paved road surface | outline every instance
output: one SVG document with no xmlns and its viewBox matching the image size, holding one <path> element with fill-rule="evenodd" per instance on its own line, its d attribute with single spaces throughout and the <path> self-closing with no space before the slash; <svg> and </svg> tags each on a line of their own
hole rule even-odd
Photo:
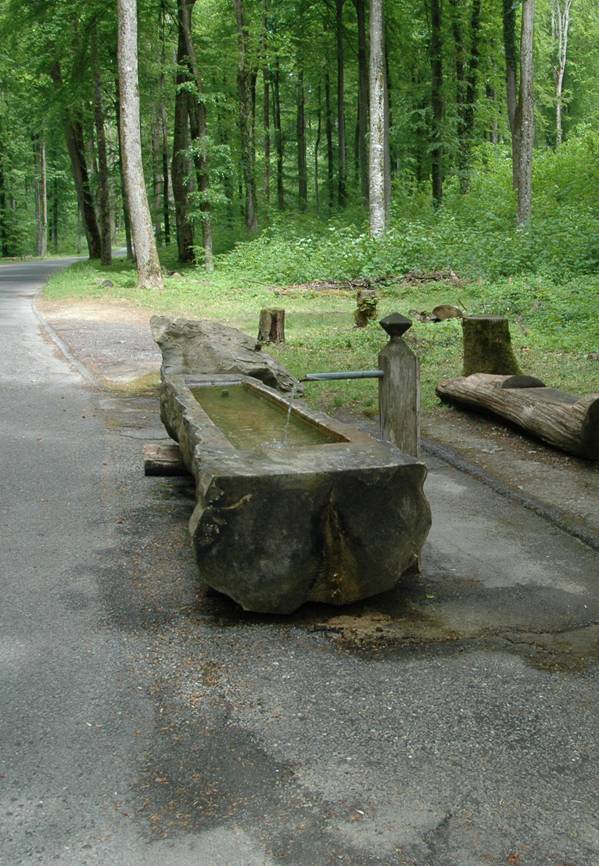
<svg viewBox="0 0 599 866">
<path fill-rule="evenodd" d="M 57 262 L 0 267 L 0 855 L 2 866 L 361 866 L 595 866 L 599 861 L 598 760 L 599 556 L 587 547 L 437 460 L 432 462 L 428 488 L 435 520 L 421 581 L 381 599 L 340 612 L 314 606 L 288 621 L 244 615 L 224 599 L 200 592 L 185 532 L 193 494 L 185 480 L 142 479 L 142 441 L 161 436 L 155 399 L 117 397 L 92 390 L 41 334 L 30 300 Z"/>
</svg>

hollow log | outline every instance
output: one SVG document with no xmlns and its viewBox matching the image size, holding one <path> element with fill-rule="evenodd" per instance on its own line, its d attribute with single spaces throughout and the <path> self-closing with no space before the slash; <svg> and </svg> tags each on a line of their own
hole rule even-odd
<svg viewBox="0 0 599 866">
<path fill-rule="evenodd" d="M 441 399 L 456 404 L 489 411 L 507 420 L 551 445 L 569 453 L 595 460 L 599 460 L 599 393 L 579 398 L 564 392 L 543 386 L 539 381 L 526 377 L 484 374 L 478 373 L 469 376 L 442 382 L 437 387 L 436 392 Z"/>
<path fill-rule="evenodd" d="M 484 317 L 475 316 L 462 318 L 463 340 L 463 354 L 464 358 L 463 375 L 468 376 L 475 373 L 500 374 L 519 374 L 520 370 L 513 352 L 508 320 L 503 317 L 494 316 Z"/>
<path fill-rule="evenodd" d="M 285 309 L 273 309 L 263 308 L 260 313 L 258 339 L 258 343 L 281 343 L 285 342 Z"/>
</svg>

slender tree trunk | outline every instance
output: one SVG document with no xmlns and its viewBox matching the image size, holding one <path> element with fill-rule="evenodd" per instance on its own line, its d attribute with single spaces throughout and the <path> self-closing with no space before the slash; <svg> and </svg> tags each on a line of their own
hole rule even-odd
<svg viewBox="0 0 599 866">
<path fill-rule="evenodd" d="M 443 101 L 442 30 L 442 0 L 431 0 L 431 44 L 430 48 L 431 70 L 431 95 L 432 117 L 431 156 L 432 191 L 434 205 L 438 207 L 442 203 L 443 189 L 442 160 L 443 156 L 442 147 L 442 128 L 444 108 Z"/>
<path fill-rule="evenodd" d="M 305 106 L 305 101 L 304 78 L 303 69 L 298 72 L 297 93 L 297 111 L 296 120 L 297 142 L 298 178 L 298 198 L 300 211 L 305 211 L 307 206 L 308 185 L 306 143 Z"/>
<path fill-rule="evenodd" d="M 275 61 L 275 68 L 273 92 L 273 115 L 275 134 L 276 164 L 277 172 L 277 204 L 280 211 L 285 210 L 284 171 L 284 145 L 281 122 L 280 81 L 280 71 L 279 58 L 277 57 Z"/>
<path fill-rule="evenodd" d="M 560 146 L 563 140 L 563 125 L 562 121 L 563 101 L 563 87 L 566 68 L 572 0 L 552 0 L 552 33 L 555 45 L 556 54 L 553 68 L 555 87 L 556 113 L 556 147 Z"/>
<path fill-rule="evenodd" d="M 122 201 L 123 217 L 126 240 L 126 249 L 128 258 L 133 259 L 134 255 L 131 234 L 131 225 L 129 211 L 129 206 L 123 164 L 122 149 L 123 147 L 122 142 L 120 112 L 120 86 L 118 74 L 115 81 L 116 99 L 115 111 L 118 142 L 118 162 Z"/>
<path fill-rule="evenodd" d="M 44 140 L 36 135 L 34 141 L 36 164 L 35 190 L 36 216 L 36 255 L 44 258 L 47 254 L 48 222 L 47 189 L 47 180 L 46 149 Z"/>
<path fill-rule="evenodd" d="M 368 57 L 366 29 L 366 0 L 354 0 L 357 15 L 358 33 L 358 113 L 357 126 L 358 148 L 358 157 L 361 193 L 364 201 L 368 202 L 369 190 L 368 151 L 368 144 L 369 82 Z"/>
<path fill-rule="evenodd" d="M 269 26 L 268 15 L 268 8 L 269 4 L 268 0 L 264 0 L 263 31 L 262 49 L 263 55 L 262 80 L 263 80 L 263 139 L 264 161 L 263 184 L 263 193 L 265 203 L 267 210 L 270 206 L 270 161 L 271 155 L 270 112 L 271 70 L 268 55 L 268 30 Z"/>
<path fill-rule="evenodd" d="M 382 237 L 386 228 L 385 163 L 385 116 L 386 112 L 384 38 L 383 0 L 371 0 L 370 9 L 370 134 L 369 181 L 370 233 L 375 237 Z"/>
<path fill-rule="evenodd" d="M 250 67 L 249 54 L 249 34 L 245 14 L 244 0 L 233 0 L 237 26 L 239 56 L 238 65 L 239 121 L 242 171 L 245 191 L 245 202 L 244 209 L 246 229 L 251 233 L 256 232 L 258 227 L 257 215 L 256 188 L 254 167 L 255 163 L 254 128 L 255 106 L 254 88 L 256 76 Z"/>
<path fill-rule="evenodd" d="M 191 138 L 194 145 L 194 161 L 201 200 L 200 207 L 202 218 L 202 232 L 205 270 L 209 272 L 214 271 L 212 225 L 210 211 L 208 161 L 206 150 L 207 146 L 207 122 L 206 109 L 201 97 L 203 86 L 192 37 L 191 18 L 195 0 L 178 0 L 178 11 L 184 38 L 186 58 L 189 74 L 195 86 L 196 92 L 189 94 L 188 106 Z"/>
<path fill-rule="evenodd" d="M 59 221 L 59 199 L 58 180 L 56 176 L 54 176 L 52 184 L 52 211 L 51 238 L 52 248 L 54 253 L 58 253 Z"/>
<path fill-rule="evenodd" d="M 503 35 L 505 62 L 506 90 L 508 117 L 511 135 L 512 155 L 512 174 L 514 190 L 517 188 L 517 184 L 519 153 L 519 128 L 517 86 L 516 35 L 516 12 L 513 0 L 503 0 Z"/>
<path fill-rule="evenodd" d="M 384 0 L 381 1 L 383 24 L 383 52 L 385 61 L 384 64 L 384 175 L 385 205 L 386 221 L 388 221 L 390 214 L 392 191 L 391 162 L 390 123 L 391 113 L 389 79 L 389 68 L 388 55 L 386 47 L 387 41 L 385 37 L 385 27 Z"/>
<path fill-rule="evenodd" d="M 100 231 L 101 241 L 101 265 L 109 266 L 112 261 L 112 226 L 110 200 L 110 180 L 108 164 L 103 101 L 103 93 L 101 73 L 97 53 L 97 42 L 95 27 L 92 38 L 92 49 L 94 72 L 94 115 L 98 156 L 99 198 Z"/>
<path fill-rule="evenodd" d="M 319 167 L 320 146 L 322 134 L 322 101 L 321 86 L 319 82 L 317 93 L 317 125 L 314 149 L 314 180 L 315 206 L 318 214 L 320 207 Z"/>
<path fill-rule="evenodd" d="M 152 210 L 154 223 L 154 231 L 157 243 L 159 244 L 163 243 L 163 227 L 162 223 L 163 211 L 163 188 L 164 184 L 163 171 L 162 136 L 160 113 L 158 108 L 154 115 L 152 126 L 152 157 L 153 179 L 153 206 Z"/>
<path fill-rule="evenodd" d="M 163 230 L 164 242 L 167 247 L 170 243 L 170 189 L 169 166 L 168 141 L 168 121 L 165 104 L 161 104 L 161 111 L 162 159 L 163 195 Z"/>
<path fill-rule="evenodd" d="M 460 185 L 461 193 L 467 193 L 469 186 L 470 155 L 474 130 L 475 110 L 480 60 L 481 0 L 472 0 L 470 22 L 470 48 L 468 60 L 466 66 L 467 73 L 463 82 L 463 99 L 460 113 L 458 158 Z"/>
<path fill-rule="evenodd" d="M 338 202 L 340 207 L 345 207 L 347 200 L 347 156 L 345 110 L 345 85 L 344 81 L 345 73 L 344 55 L 343 10 L 345 0 L 336 0 L 336 42 L 337 64 L 337 121 L 338 143 Z"/>
<path fill-rule="evenodd" d="M 185 37 L 179 18 L 178 36 L 176 89 L 173 138 L 172 182 L 175 207 L 176 229 L 179 262 L 186 264 L 194 261 L 194 231 L 189 216 L 189 207 L 187 181 L 189 170 L 188 150 L 189 146 L 189 113 L 188 108 L 189 94 L 186 88 L 188 74 L 185 62 L 186 54 Z"/>
<path fill-rule="evenodd" d="M 161 289 L 163 285 L 162 273 L 155 242 L 144 177 L 141 142 L 137 42 L 137 0 L 117 0 L 118 18 L 118 64 L 121 93 L 121 124 L 123 165 L 130 210 L 132 237 L 137 267 L 139 288 Z"/>
<path fill-rule="evenodd" d="M 82 124 L 66 108 L 63 115 L 63 123 L 80 213 L 82 218 L 90 259 L 99 259 L 101 255 L 101 239 L 96 217 L 85 155 L 85 145 Z M 50 70 L 50 75 L 57 89 L 63 92 L 63 82 L 59 63 L 54 63 Z"/>
<path fill-rule="evenodd" d="M 4 154 L 4 149 L 0 145 L 0 253 L 2 257 L 6 257 L 10 255 L 8 232 L 7 207 L 7 194 L 5 177 Z"/>
<path fill-rule="evenodd" d="M 520 125 L 520 139 L 518 173 L 518 225 L 525 225 L 530 219 L 532 208 L 532 169 L 534 138 L 534 103 L 533 84 L 534 74 L 533 51 L 535 0 L 523 0 L 520 63 L 520 94 L 519 103 Z"/>
<path fill-rule="evenodd" d="M 333 122 L 331 92 L 330 79 L 328 69 L 325 73 L 325 108 L 326 130 L 327 160 L 327 179 L 328 201 L 329 212 L 333 210 L 335 197 L 334 188 L 334 159 L 333 136 Z"/>
<path fill-rule="evenodd" d="M 270 206 L 270 168 L 271 148 L 270 125 L 270 81 L 271 75 L 270 70 L 266 64 L 263 69 L 263 124 L 264 146 L 264 164 L 263 191 L 265 203 L 267 208 Z"/>
</svg>

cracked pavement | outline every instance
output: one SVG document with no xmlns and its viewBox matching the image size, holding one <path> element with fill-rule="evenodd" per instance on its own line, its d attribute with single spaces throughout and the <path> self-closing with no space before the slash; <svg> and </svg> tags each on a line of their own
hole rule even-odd
<svg viewBox="0 0 599 866">
<path fill-rule="evenodd" d="M 599 553 L 439 458 L 430 458 L 427 491 L 433 510 L 433 529 L 423 557 L 423 574 L 383 597 L 340 610 L 311 605 L 289 619 L 244 614 L 225 598 L 203 591 L 190 551 L 186 525 L 194 500 L 188 479 L 143 478 L 142 443 L 164 437 L 155 397 L 120 396 L 91 389 L 44 338 L 30 309 L 50 263 L 0 268 L 2 439 L 0 673 L 0 863 L 10 866 L 300 866 L 595 866 L 599 860 L 599 806 L 596 777 L 599 754 Z"/>
</svg>

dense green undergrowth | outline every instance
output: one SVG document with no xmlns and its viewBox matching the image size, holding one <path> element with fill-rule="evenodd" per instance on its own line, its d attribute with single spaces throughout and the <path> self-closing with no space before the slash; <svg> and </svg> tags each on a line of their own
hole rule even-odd
<svg viewBox="0 0 599 866">
<path fill-rule="evenodd" d="M 273 350 L 293 372 L 372 367 L 385 336 L 376 323 L 364 330 L 353 329 L 354 294 L 350 291 L 323 292 L 311 286 L 293 287 L 316 280 L 348 280 L 358 277 L 388 277 L 378 285 L 380 314 L 431 310 L 438 303 L 453 303 L 471 314 L 508 315 L 516 352 L 523 370 L 559 387 L 576 392 L 599 391 L 599 362 L 586 356 L 599 350 L 599 166 L 594 135 L 585 133 L 559 150 L 539 156 L 536 163 L 535 216 L 530 226 L 520 231 L 514 227 L 509 160 L 495 149 L 481 148 L 469 196 L 448 188 L 445 206 L 435 213 L 419 189 L 396 190 L 391 227 L 382 242 L 369 238 L 361 211 L 326 221 L 310 216 L 295 218 L 279 215 L 259 236 L 217 256 L 216 273 L 209 276 L 196 267 L 166 278 L 162 294 L 137 290 L 132 264 L 118 259 L 109 271 L 91 263 L 79 263 L 52 279 L 45 294 L 49 299 L 98 299 L 129 302 L 152 311 L 216 318 L 255 333 L 261 307 L 282 305 L 287 311 L 287 345 Z M 461 373 L 461 328 L 456 320 L 438 324 L 416 322 L 408 337 L 420 355 L 423 378 L 423 404 L 428 410 L 438 405 L 433 389 L 438 381 Z M 308 398 L 328 408 L 348 404 L 373 413 L 376 407 L 376 385 L 370 381 L 309 385 Z M 407 282 L 402 274 L 452 270 L 460 280 Z M 162 256 L 166 267 L 175 268 L 172 250 Z M 579 168 L 585 159 L 589 167 L 585 175 Z M 101 285 L 108 275 L 113 286 Z"/>
</svg>

